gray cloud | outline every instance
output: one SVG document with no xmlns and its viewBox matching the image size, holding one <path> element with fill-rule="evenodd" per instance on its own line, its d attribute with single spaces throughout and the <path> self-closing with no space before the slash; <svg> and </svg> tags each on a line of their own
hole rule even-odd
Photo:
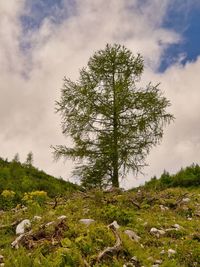
<svg viewBox="0 0 200 267">
<path fill-rule="evenodd" d="M 135 181 L 130 176 L 125 182 L 126 187 L 138 184 L 154 174 L 159 174 L 164 168 L 171 171 L 175 171 L 182 166 L 189 164 L 193 161 L 198 162 L 200 150 L 196 151 L 199 145 L 198 131 L 199 111 L 198 100 L 199 92 L 197 85 L 200 81 L 196 74 L 200 69 L 200 59 L 183 67 L 177 64 L 173 66 L 161 75 L 155 72 L 165 48 L 169 45 L 181 41 L 181 36 L 175 32 L 163 28 L 162 24 L 171 1 L 167 0 L 161 1 L 156 0 L 145 1 L 146 5 L 141 5 L 139 0 L 126 1 L 120 0 L 76 1 L 71 16 L 66 16 L 57 24 L 50 14 L 44 18 L 38 28 L 30 29 L 24 33 L 20 18 L 23 14 L 29 15 L 31 10 L 27 8 L 25 1 L 1 1 L 0 6 L 0 65 L 1 69 L 0 100 L 0 123 L 1 127 L 0 138 L 1 156 L 11 159 L 17 151 L 23 161 L 30 150 L 34 153 L 36 166 L 56 176 L 62 176 L 66 179 L 70 178 L 70 174 L 72 163 L 67 161 L 65 165 L 61 162 L 57 163 L 53 162 L 50 146 L 69 142 L 61 135 L 60 118 L 54 112 L 54 101 L 59 98 L 63 75 L 76 79 L 80 68 L 86 65 L 88 58 L 97 50 L 104 47 L 106 43 L 118 42 L 124 44 L 135 53 L 139 52 L 145 57 L 146 70 L 144 81 L 161 82 L 166 95 L 172 102 L 171 109 L 174 113 L 177 121 L 166 130 L 162 144 L 153 150 L 148 159 L 150 166 L 144 170 L 146 175 Z M 22 43 L 30 44 L 30 48 L 26 50 L 22 49 Z M 69 9 L 68 1 L 63 1 L 64 7 Z M 63 16 L 63 11 L 58 9 L 54 15 L 59 16 L 60 11 Z"/>
</svg>

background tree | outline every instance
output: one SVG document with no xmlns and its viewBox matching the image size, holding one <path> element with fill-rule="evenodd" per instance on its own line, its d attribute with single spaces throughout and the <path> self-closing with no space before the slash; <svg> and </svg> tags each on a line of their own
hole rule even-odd
<svg viewBox="0 0 200 267">
<path fill-rule="evenodd" d="M 73 147 L 59 146 L 54 147 L 54 154 L 57 159 L 63 156 L 78 161 L 74 172 L 81 180 L 84 185 L 100 186 L 111 183 L 115 187 L 119 187 L 119 178 L 126 176 L 129 171 L 138 172 L 145 164 L 145 159 L 151 148 L 159 143 L 163 135 L 163 127 L 170 122 L 173 118 L 172 114 L 167 113 L 166 109 L 170 104 L 168 100 L 163 96 L 157 85 L 153 86 L 150 82 L 144 89 L 136 85 L 140 80 L 144 65 L 141 55 L 134 56 L 131 51 L 123 46 L 115 44 L 114 46 L 108 44 L 104 50 L 97 51 L 89 60 L 87 67 L 81 70 L 79 79 L 74 83 L 71 79 L 65 78 L 60 101 L 56 103 L 58 112 L 62 115 L 62 129 L 64 134 L 71 137 L 73 143 Z"/>
<path fill-rule="evenodd" d="M 14 156 L 13 160 L 11 161 L 19 163 L 20 161 L 19 153 L 16 153 Z"/>
<path fill-rule="evenodd" d="M 33 153 L 31 152 L 30 151 L 27 155 L 26 162 L 25 160 L 25 165 L 30 167 L 33 166 Z"/>
</svg>

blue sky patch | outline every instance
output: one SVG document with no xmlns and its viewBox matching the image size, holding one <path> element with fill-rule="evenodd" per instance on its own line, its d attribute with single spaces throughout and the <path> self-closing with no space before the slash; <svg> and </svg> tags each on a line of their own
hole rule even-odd
<svg viewBox="0 0 200 267">
<path fill-rule="evenodd" d="M 166 49 L 162 57 L 160 65 L 158 71 L 163 73 L 168 67 L 177 62 L 184 65 L 189 61 L 195 61 L 200 54 L 200 5 L 193 5 L 195 6 L 190 6 L 190 10 L 183 9 L 170 8 L 166 18 L 163 24 L 164 28 L 172 29 L 181 34 L 182 36 L 182 40 L 180 43 L 171 45 Z"/>
<path fill-rule="evenodd" d="M 74 0 L 68 0 L 66 5 L 63 0 L 36 0 L 32 1 L 26 0 L 26 4 L 25 9 L 28 12 L 21 16 L 21 20 L 22 26 L 24 33 L 31 30 L 31 31 L 36 30 L 40 27 L 42 23 L 45 18 L 49 18 L 53 23 L 58 24 L 59 24 L 68 17 L 71 16 L 72 10 L 73 5 L 74 7 Z"/>
<path fill-rule="evenodd" d="M 33 32 L 38 30 L 41 26 L 44 20 L 47 18 L 54 24 L 59 24 L 72 15 L 73 15 L 73 11 L 75 7 L 74 0 L 68 0 L 67 2 L 63 0 L 26 0 L 25 6 L 25 10 L 24 14 L 20 17 L 24 38 L 22 38 L 21 42 L 20 47 L 23 52 L 27 52 L 31 49 L 32 45 L 28 38 L 25 37 L 31 32 Z"/>
</svg>

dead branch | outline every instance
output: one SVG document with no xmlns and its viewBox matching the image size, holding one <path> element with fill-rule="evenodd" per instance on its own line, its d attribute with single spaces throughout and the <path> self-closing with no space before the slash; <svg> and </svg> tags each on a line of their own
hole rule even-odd
<svg viewBox="0 0 200 267">
<path fill-rule="evenodd" d="M 115 236 L 116 240 L 115 245 L 112 247 L 108 247 L 103 250 L 103 251 L 98 254 L 96 262 L 98 262 L 102 260 L 107 254 L 112 254 L 116 253 L 120 251 L 122 247 L 122 242 L 120 237 L 114 225 L 112 224 L 108 225 L 108 226 L 112 231 Z"/>
<path fill-rule="evenodd" d="M 17 220 L 13 222 L 14 223 L 4 225 L 0 225 L 0 229 L 9 228 L 10 227 L 14 227 L 22 220 L 20 219 Z"/>
<path fill-rule="evenodd" d="M 181 195 L 177 198 L 175 203 L 172 203 L 170 204 L 171 208 L 176 208 L 180 203 L 181 205 L 181 203 L 183 200 L 188 194 L 187 192 L 185 193 L 182 195 Z"/>
<path fill-rule="evenodd" d="M 22 234 L 15 239 L 11 244 L 12 247 L 18 249 L 20 245 L 21 245 L 27 248 L 28 249 L 34 248 L 37 244 L 42 242 L 46 240 L 47 241 L 49 241 L 52 245 L 53 246 L 59 244 L 60 241 L 63 236 L 63 231 L 65 231 L 68 227 L 65 222 L 66 221 L 62 220 L 55 224 L 53 232 L 49 233 L 49 231 L 46 231 L 46 229 L 45 225 L 42 225 L 38 231 L 33 233 L 33 231 L 32 230 L 26 233 Z"/>
<path fill-rule="evenodd" d="M 138 204 L 140 203 L 135 202 L 132 198 L 131 201 L 130 199 L 131 203 L 139 209 L 141 209 L 140 205 Z"/>
<path fill-rule="evenodd" d="M 58 204 L 58 196 L 55 196 L 55 200 L 54 198 L 55 203 L 53 207 L 54 210 L 57 206 Z"/>
<path fill-rule="evenodd" d="M 84 261 L 84 266 L 86 267 L 90 267 L 90 266 L 86 260 L 84 258 L 83 263 Z"/>
</svg>

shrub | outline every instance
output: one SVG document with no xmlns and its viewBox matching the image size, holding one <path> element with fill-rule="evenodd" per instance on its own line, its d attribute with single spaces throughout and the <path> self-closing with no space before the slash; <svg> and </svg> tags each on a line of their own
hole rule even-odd
<svg viewBox="0 0 200 267">
<path fill-rule="evenodd" d="M 13 199 L 15 195 L 15 192 L 11 190 L 2 190 L 4 191 L 0 194 L 6 199 Z"/>
<path fill-rule="evenodd" d="M 120 207 L 111 204 L 107 206 L 102 210 L 102 211 L 100 216 L 108 223 L 112 223 L 115 219 L 119 224 L 126 225 L 133 222 L 135 218 L 135 214 L 132 210 L 124 209 Z"/>
<path fill-rule="evenodd" d="M 33 204 L 35 202 L 41 205 L 44 204 L 44 203 L 47 199 L 48 198 L 47 193 L 48 192 L 42 191 L 32 191 L 34 192 L 26 193 L 25 193 L 23 198 L 22 200 L 26 202 L 28 204 Z"/>
<path fill-rule="evenodd" d="M 4 211 L 5 210 L 15 207 L 15 206 L 19 200 L 18 197 L 18 196 L 14 191 L 10 190 L 3 190 L 3 191 L 0 196 L 0 209 L 1 207 Z"/>
</svg>

